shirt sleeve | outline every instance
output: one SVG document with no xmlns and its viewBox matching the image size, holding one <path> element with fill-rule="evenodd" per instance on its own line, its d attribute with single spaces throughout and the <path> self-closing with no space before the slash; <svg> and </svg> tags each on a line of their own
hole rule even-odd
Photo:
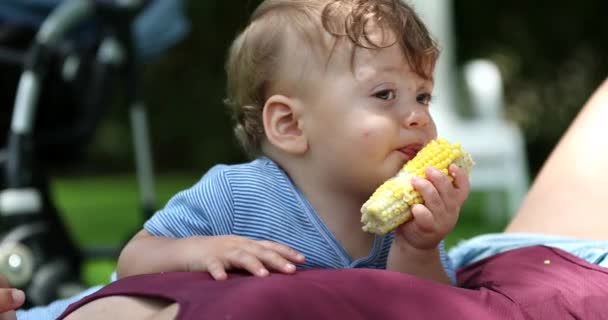
<svg viewBox="0 0 608 320">
<path fill-rule="evenodd" d="M 178 238 L 199 235 L 218 235 L 231 233 L 234 209 L 231 189 L 225 173 L 227 166 L 214 166 L 204 175 L 202 179 L 190 188 L 178 193 L 170 199 L 164 208 L 158 211 L 144 224 L 144 228 L 153 235 Z"/>
<path fill-rule="evenodd" d="M 439 249 L 440 260 L 442 265 L 448 276 L 452 284 L 452 285 L 456 285 L 457 280 L 456 279 L 456 272 L 451 259 L 447 253 L 445 249 L 445 242 L 446 241 L 442 240 L 439 245 L 438 249 Z"/>
</svg>

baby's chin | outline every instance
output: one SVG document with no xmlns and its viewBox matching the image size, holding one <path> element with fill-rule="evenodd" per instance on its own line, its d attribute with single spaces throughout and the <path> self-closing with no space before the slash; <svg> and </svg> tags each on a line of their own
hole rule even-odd
<svg viewBox="0 0 608 320">
<path fill-rule="evenodd" d="M 377 188 L 387 180 L 395 176 L 402 169 L 403 165 L 398 165 L 396 166 L 395 165 L 388 167 L 388 168 L 378 175 L 377 181 L 375 181 L 376 186 L 375 187 Z"/>
<path fill-rule="evenodd" d="M 385 180 L 396 175 L 404 166 L 410 159 L 402 154 L 397 154 L 397 155 L 396 159 L 391 159 L 394 161 L 390 161 L 387 163 L 386 170 L 385 174 L 388 175 Z"/>
<path fill-rule="evenodd" d="M 358 186 L 364 191 L 370 195 L 381 185 L 387 180 L 395 176 L 403 167 L 405 161 L 395 157 L 391 158 L 387 158 L 385 162 L 380 164 L 372 171 L 367 171 L 365 176 L 361 176 L 362 180 L 359 180 Z"/>
</svg>

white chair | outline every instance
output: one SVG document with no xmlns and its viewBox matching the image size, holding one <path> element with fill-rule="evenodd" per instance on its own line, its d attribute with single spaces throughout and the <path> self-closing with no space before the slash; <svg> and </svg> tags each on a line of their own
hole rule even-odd
<svg viewBox="0 0 608 320">
<path fill-rule="evenodd" d="M 497 222 L 497 215 L 490 213 L 499 212 L 507 212 L 512 215 L 516 212 L 525 196 L 529 186 L 529 174 L 523 133 L 519 127 L 505 118 L 503 112 L 503 90 L 502 80 L 498 67 L 493 63 L 487 60 L 473 60 L 465 65 L 463 69 L 464 77 L 474 115 L 472 119 L 467 119 L 462 122 L 464 129 L 453 133 L 462 136 L 461 140 L 472 153 L 477 164 L 471 175 L 471 182 L 475 189 L 487 190 L 490 197 L 485 209 L 487 216 L 491 222 Z M 496 207 L 502 204 L 500 191 L 505 192 L 507 197 L 506 210 Z"/>
<path fill-rule="evenodd" d="M 453 50 L 454 44 L 451 0 L 415 0 L 407 2 L 412 4 L 440 45 L 442 52 L 435 71 L 435 100 L 430 108 L 438 127 L 439 135 L 451 141 L 459 141 L 473 156 L 476 163 L 470 178 L 472 190 L 484 192 L 487 196 L 483 209 L 484 218 L 490 223 L 499 223 L 505 220 L 503 213 L 514 214 L 519 207 L 529 187 L 529 175 L 523 134 L 516 125 L 505 118 L 503 112 L 503 83 L 498 67 L 489 60 L 475 60 L 468 63 L 463 67 L 463 78 L 458 76 Z M 471 117 L 464 117 L 457 106 L 467 100 L 468 95 L 473 113 Z M 464 79 L 465 85 L 460 87 L 458 79 Z M 501 195 L 506 192 L 506 202 Z M 469 92 L 461 92 L 463 86 Z"/>
</svg>

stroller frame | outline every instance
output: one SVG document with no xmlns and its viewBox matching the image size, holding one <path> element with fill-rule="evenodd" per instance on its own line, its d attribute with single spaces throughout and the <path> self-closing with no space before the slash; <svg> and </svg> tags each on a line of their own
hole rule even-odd
<svg viewBox="0 0 608 320">
<path fill-rule="evenodd" d="M 116 75 L 123 76 L 128 103 L 140 197 L 144 217 L 150 217 L 155 209 L 154 173 L 147 122 L 146 109 L 141 96 L 140 67 L 135 53 L 131 28 L 133 18 L 146 5 L 146 1 L 92 0 L 65 0 L 47 18 L 40 27 L 30 48 L 23 57 L 23 71 L 19 80 L 6 148 L 0 158 L 0 164 L 4 163 L 5 189 L 0 191 L 0 216 L 5 232 L 0 238 L 0 270 L 13 286 L 25 289 L 30 305 L 42 305 L 64 296 L 60 293 L 72 284 L 82 285 L 78 276 L 81 265 L 85 258 L 117 255 L 118 250 L 104 251 L 81 251 L 69 236 L 49 195 L 47 179 L 43 164 L 36 157 L 36 144 L 34 140 L 34 117 L 37 112 L 43 77 L 47 71 L 49 59 L 53 48 L 78 24 L 94 17 L 101 18 L 103 31 L 96 53 L 94 64 L 94 75 L 89 100 L 95 103 L 101 99 L 109 79 Z M 19 55 L 10 52 L 4 55 L 12 61 L 18 60 Z M 63 66 L 78 66 L 67 58 Z"/>
</svg>

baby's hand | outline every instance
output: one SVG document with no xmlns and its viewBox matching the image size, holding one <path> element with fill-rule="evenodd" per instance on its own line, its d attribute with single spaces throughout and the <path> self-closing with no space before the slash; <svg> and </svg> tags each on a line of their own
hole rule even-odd
<svg viewBox="0 0 608 320">
<path fill-rule="evenodd" d="M 412 181 L 414 188 L 420 193 L 424 200 L 424 204 L 415 204 L 411 209 L 413 220 L 398 227 L 396 231 L 396 241 L 403 240 L 413 247 L 419 249 L 429 249 L 436 248 L 439 243 L 454 227 L 458 219 L 461 206 L 468 197 L 470 190 L 470 185 L 466 172 L 452 163 L 448 169 L 450 175 L 455 179 L 452 183 L 448 176 L 434 168 L 426 168 L 426 179 L 415 177 Z"/>
<path fill-rule="evenodd" d="M 182 239 L 190 244 L 186 250 L 187 271 L 209 272 L 214 279 L 223 280 L 227 278 L 226 270 L 233 269 L 243 269 L 257 276 L 267 276 L 270 269 L 285 273 L 292 273 L 296 271 L 295 264 L 304 263 L 304 255 L 285 245 L 270 241 L 260 241 L 238 236 L 214 236 L 212 237 L 194 237 Z"/>
</svg>

